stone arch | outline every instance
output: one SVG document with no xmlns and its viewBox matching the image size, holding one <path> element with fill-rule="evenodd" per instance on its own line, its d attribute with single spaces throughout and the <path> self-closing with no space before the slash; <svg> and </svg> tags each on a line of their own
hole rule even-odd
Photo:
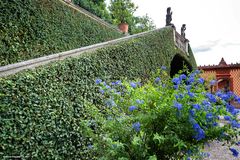
<svg viewBox="0 0 240 160">
<path fill-rule="evenodd" d="M 176 54 L 173 58 L 171 62 L 171 64 L 170 68 L 171 68 L 170 72 L 170 76 L 172 77 L 176 74 L 181 70 L 184 68 L 184 64 L 189 70 L 189 71 L 193 71 L 191 70 L 193 69 L 191 65 L 185 58 L 178 54 Z"/>
</svg>

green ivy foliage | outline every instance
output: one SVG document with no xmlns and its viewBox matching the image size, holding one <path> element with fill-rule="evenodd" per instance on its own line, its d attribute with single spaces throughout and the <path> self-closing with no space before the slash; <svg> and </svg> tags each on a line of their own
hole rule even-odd
<svg viewBox="0 0 240 160">
<path fill-rule="evenodd" d="M 94 154 L 88 150 L 88 146 L 91 145 L 91 133 L 87 128 L 85 121 L 89 122 L 91 127 L 91 120 L 95 115 L 90 114 L 89 109 L 95 109 L 88 102 L 97 106 L 99 110 L 104 110 L 101 106 L 102 102 L 101 95 L 99 92 L 99 87 L 95 83 L 96 78 L 100 78 L 106 81 L 120 80 L 126 77 L 130 80 L 138 78 L 145 79 L 149 77 L 150 73 L 154 71 L 161 66 L 165 64 L 169 69 L 171 60 L 176 53 L 182 53 L 174 46 L 172 29 L 166 28 L 148 34 L 144 36 L 123 42 L 94 51 L 90 53 L 83 54 L 76 58 L 71 58 L 32 70 L 23 72 L 4 78 L 0 78 L 0 159 L 4 156 L 21 156 L 30 159 L 94 159 Z M 100 132 L 96 128 L 95 132 Z"/>
<path fill-rule="evenodd" d="M 70 8 L 58 0 L 2 0 L 0 3 L 0 66 L 3 65 L 14 63 L 50 54 L 64 51 L 89 45 L 122 37 L 122 34 L 112 29 L 102 25 L 79 12 Z"/>
</svg>

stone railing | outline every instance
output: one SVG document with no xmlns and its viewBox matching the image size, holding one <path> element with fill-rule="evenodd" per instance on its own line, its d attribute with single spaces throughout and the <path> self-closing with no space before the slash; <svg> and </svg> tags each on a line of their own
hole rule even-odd
<svg viewBox="0 0 240 160">
<path fill-rule="evenodd" d="M 175 45 L 183 51 L 186 52 L 187 56 L 189 56 L 188 48 L 189 40 L 180 35 L 177 31 L 174 30 L 174 37 Z"/>
<path fill-rule="evenodd" d="M 75 57 L 88 52 L 92 52 L 93 51 L 110 45 L 114 45 L 121 42 L 132 39 L 144 36 L 151 33 L 152 32 L 156 32 L 162 29 L 162 28 L 158 29 L 157 29 L 140 33 L 133 35 L 127 36 L 117 39 L 92 45 L 88 46 L 63 52 L 50 55 L 37 58 L 21 62 L 15 63 L 16 64 L 11 64 L 4 66 L 0 66 L 0 78 L 3 77 L 5 77 L 27 69 L 33 69 L 37 67 L 51 63 L 57 61 L 62 60 L 69 57 Z"/>
<path fill-rule="evenodd" d="M 80 12 L 86 16 L 87 16 L 92 19 L 93 19 L 99 23 L 103 25 L 116 31 L 117 32 L 122 33 L 118 28 L 118 27 L 111 24 L 107 22 L 95 15 L 81 7 L 76 5 L 71 1 L 73 0 L 60 0 L 60 1 L 65 3 L 66 4 L 70 7 Z"/>
</svg>

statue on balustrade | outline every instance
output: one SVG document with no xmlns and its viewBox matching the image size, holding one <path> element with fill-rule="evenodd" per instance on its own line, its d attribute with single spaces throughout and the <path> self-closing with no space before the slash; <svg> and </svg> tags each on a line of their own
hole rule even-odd
<svg viewBox="0 0 240 160">
<path fill-rule="evenodd" d="M 184 39 L 185 37 L 186 24 L 183 24 L 181 28 L 181 35 Z"/>
<path fill-rule="evenodd" d="M 172 19 L 172 14 L 171 7 L 168 7 L 167 9 L 166 22 L 166 26 L 172 26 L 175 30 L 175 28 L 174 24 L 171 23 Z"/>
</svg>

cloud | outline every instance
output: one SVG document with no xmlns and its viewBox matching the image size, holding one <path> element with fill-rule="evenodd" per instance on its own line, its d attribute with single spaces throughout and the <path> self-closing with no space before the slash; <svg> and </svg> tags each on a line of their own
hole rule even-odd
<svg viewBox="0 0 240 160">
<path fill-rule="evenodd" d="M 211 50 L 211 48 L 206 46 L 198 46 L 200 47 L 193 48 L 194 53 L 202 52 L 206 52 Z"/>
<path fill-rule="evenodd" d="M 224 43 L 220 45 L 223 47 L 236 46 L 240 46 L 240 43 L 233 43 L 229 42 L 231 43 Z"/>
<path fill-rule="evenodd" d="M 201 52 L 206 52 L 212 50 L 212 48 L 217 46 L 218 45 L 220 40 L 216 40 L 214 41 L 207 41 L 204 45 L 196 46 L 198 47 L 193 47 L 193 51 L 196 53 Z"/>
</svg>

